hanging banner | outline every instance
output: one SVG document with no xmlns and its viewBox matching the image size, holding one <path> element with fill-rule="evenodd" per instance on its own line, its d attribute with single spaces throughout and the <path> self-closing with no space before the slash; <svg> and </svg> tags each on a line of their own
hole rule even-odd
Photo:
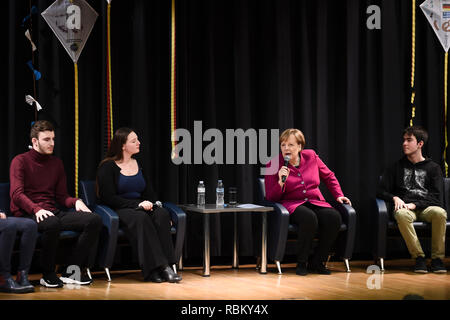
<svg viewBox="0 0 450 320">
<path fill-rule="evenodd" d="M 420 6 L 428 21 L 432 27 L 440 42 L 446 52 L 448 52 L 450 45 L 450 37 L 449 39 L 450 31 L 450 0 L 425 0 Z"/>
<path fill-rule="evenodd" d="M 77 62 L 80 55 L 91 32 L 98 15 L 96 11 L 84 0 L 57 0 L 42 13 L 44 19 L 55 34 L 75 64 Z"/>
</svg>

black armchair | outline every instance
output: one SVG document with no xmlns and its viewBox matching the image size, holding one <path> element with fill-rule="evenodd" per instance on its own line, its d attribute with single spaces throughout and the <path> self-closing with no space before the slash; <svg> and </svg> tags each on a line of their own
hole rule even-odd
<svg viewBox="0 0 450 320">
<path fill-rule="evenodd" d="M 95 181 L 80 181 L 81 198 L 87 206 L 101 216 L 104 227 L 100 240 L 99 249 L 98 264 L 105 269 L 109 282 L 111 278 L 109 270 L 112 266 L 118 241 L 127 241 L 125 233 L 119 226 L 119 218 L 116 212 L 107 206 L 96 204 Z M 168 202 L 164 202 L 163 207 L 168 210 L 171 216 L 172 222 L 171 232 L 174 239 L 174 246 L 175 256 L 181 267 L 182 255 L 182 250 L 184 243 L 186 228 L 186 213 L 172 203 Z"/>
<path fill-rule="evenodd" d="M 387 256 L 386 251 L 388 237 L 401 237 L 396 220 L 394 219 L 390 208 L 388 210 L 388 205 L 383 199 L 375 198 L 375 208 L 373 211 L 373 224 L 375 227 L 373 254 L 375 261 L 380 261 L 380 267 L 381 271 L 385 271 L 384 264 L 384 260 Z M 444 195 L 441 195 L 441 199 L 444 203 L 444 207 L 449 214 L 450 206 L 450 178 L 443 178 L 444 188 Z M 418 233 L 419 237 L 427 232 L 431 236 L 431 224 L 426 222 L 418 221 L 413 223 L 414 227 Z M 450 226 L 449 216 L 447 213 L 447 230 Z"/>
<path fill-rule="evenodd" d="M 279 203 L 272 202 L 265 199 L 265 187 L 264 178 L 258 178 L 258 201 L 261 205 L 274 207 L 274 212 L 268 215 L 268 258 L 276 263 L 279 275 L 281 272 L 281 262 L 286 253 L 297 253 L 293 250 L 293 246 L 286 245 L 291 242 L 296 242 L 298 230 L 297 226 L 289 222 L 289 213 L 285 207 Z M 356 213 L 353 207 L 347 204 L 341 204 L 337 203 L 333 206 L 341 213 L 342 219 L 342 223 L 336 244 L 337 252 L 344 260 L 347 272 L 350 272 L 349 260 L 352 256 L 354 245 L 356 226 Z"/>
</svg>

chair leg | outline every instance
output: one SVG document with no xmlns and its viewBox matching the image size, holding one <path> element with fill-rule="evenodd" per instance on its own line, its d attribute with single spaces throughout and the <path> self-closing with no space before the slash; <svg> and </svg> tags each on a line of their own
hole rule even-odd
<svg viewBox="0 0 450 320">
<path fill-rule="evenodd" d="M 86 271 L 88 276 L 91 281 L 92 279 L 92 275 L 91 277 L 90 269 L 88 268 L 86 268 Z"/>
<path fill-rule="evenodd" d="M 104 268 L 107 276 L 107 281 L 110 282 L 111 282 L 111 278 L 109 270 L 109 268 L 105 268 L 107 267 Z"/>
<path fill-rule="evenodd" d="M 176 264 L 173 264 L 172 269 L 173 267 L 174 272 L 177 273 L 176 266 Z"/>
<path fill-rule="evenodd" d="M 346 270 L 347 268 L 346 272 L 351 272 L 349 265 L 349 259 L 344 259 L 345 264 L 346 266 Z"/>
<path fill-rule="evenodd" d="M 256 264 L 256 270 L 259 270 L 261 267 L 261 257 L 257 257 Z"/>
<path fill-rule="evenodd" d="M 182 254 L 181 256 L 178 263 L 178 268 L 179 270 L 183 270 L 183 259 Z"/>
<path fill-rule="evenodd" d="M 280 261 L 275 261 L 278 271 L 278 274 L 282 275 L 280 274 L 282 274 Z"/>
<path fill-rule="evenodd" d="M 328 265 L 329 260 L 330 262 L 331 255 L 328 255 L 327 262 L 326 260 L 325 267 L 329 266 Z"/>
<path fill-rule="evenodd" d="M 384 258 L 380 258 L 380 264 L 382 273 L 383 272 L 385 271 L 384 266 Z"/>
</svg>

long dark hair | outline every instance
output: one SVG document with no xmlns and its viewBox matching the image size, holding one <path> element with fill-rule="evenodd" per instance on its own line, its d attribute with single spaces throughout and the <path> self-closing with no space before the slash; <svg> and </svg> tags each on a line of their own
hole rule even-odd
<svg viewBox="0 0 450 320">
<path fill-rule="evenodd" d="M 100 162 L 99 167 L 106 162 L 111 160 L 115 161 L 119 161 L 123 159 L 123 152 L 122 147 L 126 142 L 129 134 L 135 131 L 127 127 L 123 127 L 116 130 L 112 139 L 110 145 L 106 154 L 105 158 Z M 98 177 L 97 175 L 96 180 L 96 194 L 99 199 Z"/>
<path fill-rule="evenodd" d="M 108 150 L 104 159 L 100 162 L 99 167 L 104 163 L 111 160 L 118 161 L 122 160 L 123 158 L 123 152 L 122 148 L 125 143 L 126 143 L 128 136 L 131 132 L 135 132 L 131 129 L 126 127 L 121 127 L 115 131 L 114 135 L 112 139 Z"/>
</svg>

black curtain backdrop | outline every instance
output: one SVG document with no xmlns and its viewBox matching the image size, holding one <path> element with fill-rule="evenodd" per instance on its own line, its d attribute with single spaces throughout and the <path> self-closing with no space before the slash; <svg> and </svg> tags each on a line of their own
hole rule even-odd
<svg viewBox="0 0 450 320">
<path fill-rule="evenodd" d="M 411 1 L 407 0 L 329 0 L 306 1 L 296 0 L 176 0 L 177 46 L 177 128 L 187 128 L 193 136 L 194 121 L 202 121 L 203 132 L 210 128 L 217 128 L 225 135 L 225 129 L 274 129 L 299 128 L 305 133 L 308 148 L 312 148 L 336 174 L 346 195 L 351 199 L 358 215 L 355 255 L 370 255 L 372 228 L 370 219 L 377 181 L 384 167 L 401 157 L 401 132 L 409 124 L 410 110 L 411 34 Z M 149 172 L 161 200 L 177 203 L 195 203 L 197 181 L 204 180 L 207 188 L 207 202 L 215 202 L 214 189 L 218 179 L 223 179 L 226 188 L 236 185 L 240 203 L 256 202 L 256 179 L 259 175 L 259 165 L 197 164 L 175 166 L 171 160 L 170 121 L 170 45 L 171 1 L 113 0 L 111 13 L 112 75 L 114 127 L 128 126 L 134 128 L 143 145 L 139 159 Z M 29 11 L 30 0 L 1 1 L 2 18 L 0 22 L 4 34 L 1 60 L 4 85 L 0 87 L 1 146 L 0 181 L 8 181 L 9 163 L 15 155 L 27 151 L 30 122 L 34 120 L 34 110 L 23 101 L 26 94 L 34 95 L 32 73 L 25 63 L 32 58 L 30 45 L 20 24 Z M 40 15 L 53 1 L 31 0 L 40 13 L 32 18 L 32 37 L 37 46 L 34 65 L 42 74 L 42 79 L 36 82 L 36 98 L 44 108 L 39 117 L 53 120 L 57 125 L 55 154 L 63 159 L 68 177 L 68 189 L 74 193 L 74 65 L 64 49 Z M 78 62 L 79 74 L 80 138 L 79 179 L 94 179 L 97 166 L 105 152 L 106 83 L 106 1 L 89 1 L 99 16 Z M 416 32 L 416 123 L 426 127 L 431 137 L 424 153 L 443 166 L 444 132 L 444 51 L 420 9 L 418 0 Z M 231 225 L 227 217 L 214 217 L 213 223 L 212 255 L 231 256 Z M 240 220 L 240 255 L 253 256 L 258 246 L 255 217 L 243 216 Z M 201 219 L 190 219 L 185 253 L 189 256 L 200 254 Z M 369 30 L 366 25 L 368 5 L 378 5 L 381 9 L 381 30 Z"/>
</svg>

